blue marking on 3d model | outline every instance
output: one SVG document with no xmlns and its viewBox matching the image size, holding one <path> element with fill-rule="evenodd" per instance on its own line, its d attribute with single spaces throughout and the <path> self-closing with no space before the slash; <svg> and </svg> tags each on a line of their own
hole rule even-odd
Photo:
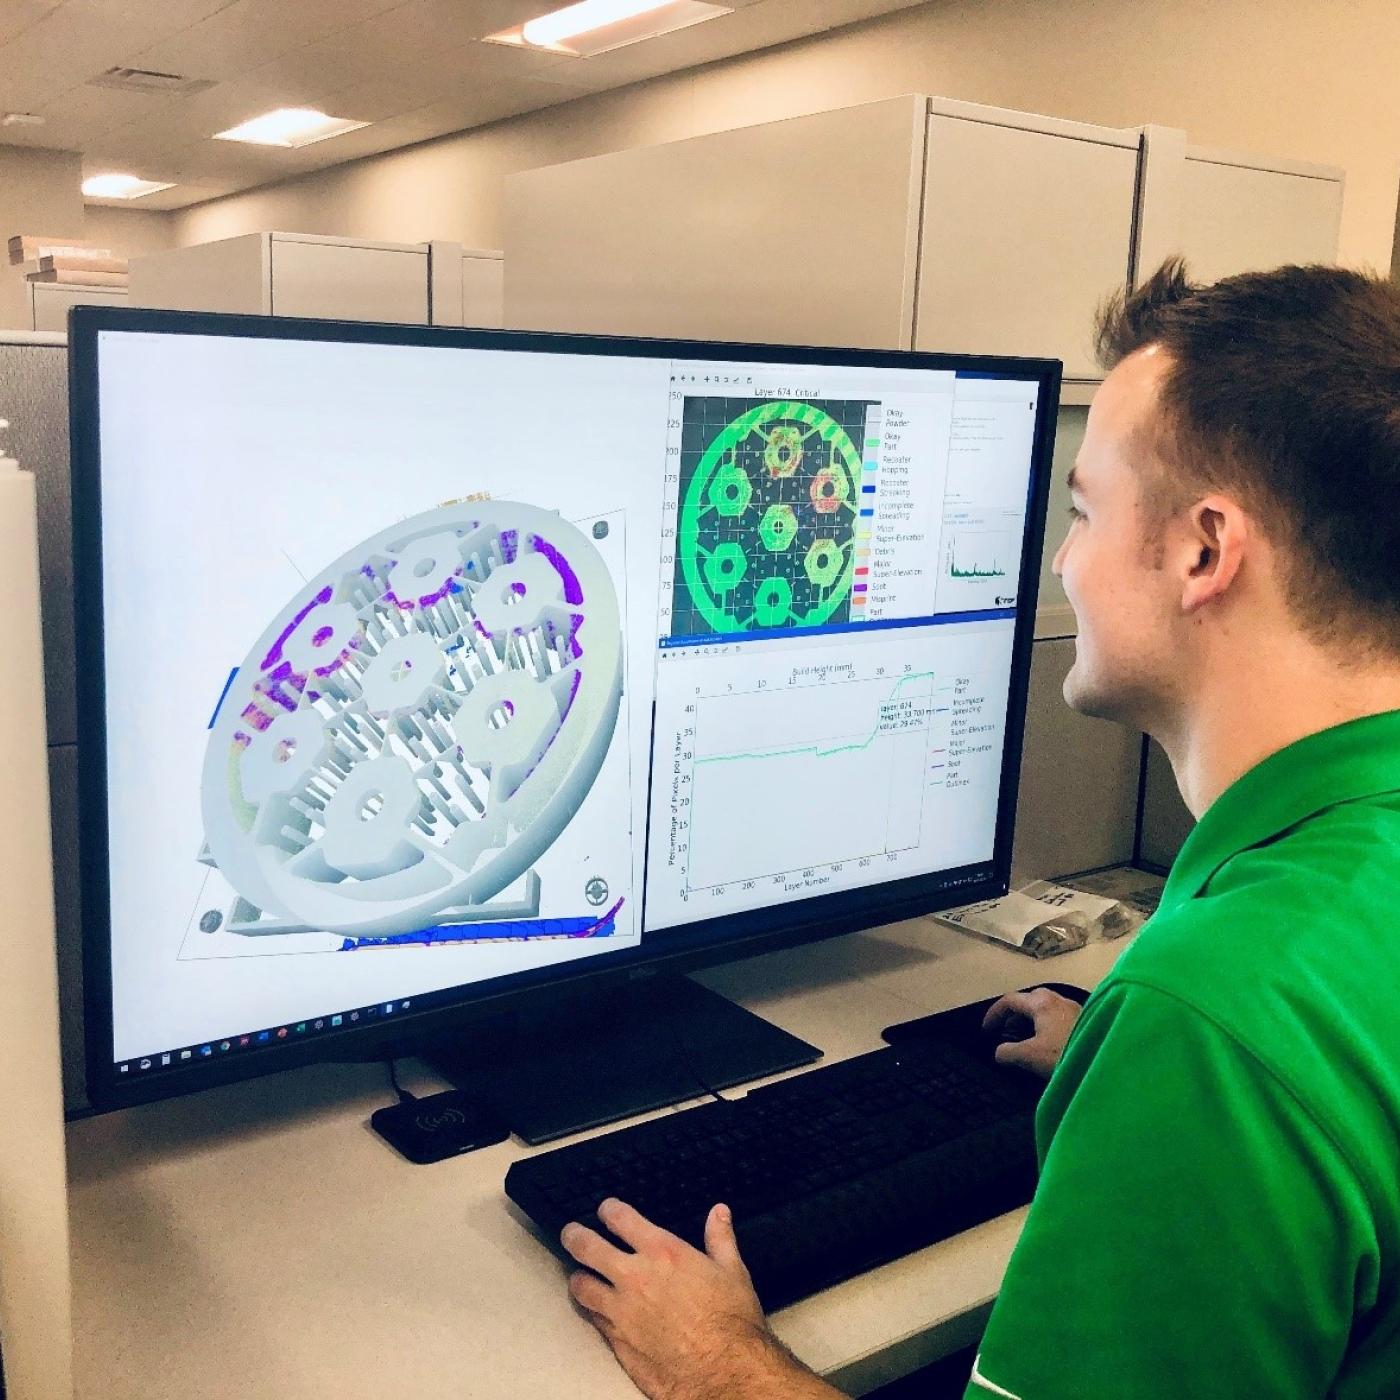
<svg viewBox="0 0 1400 1400">
<path fill-rule="evenodd" d="M 223 703 L 226 698 L 240 667 L 234 666 L 230 672 L 207 726 L 209 730 L 213 729 Z"/>
</svg>

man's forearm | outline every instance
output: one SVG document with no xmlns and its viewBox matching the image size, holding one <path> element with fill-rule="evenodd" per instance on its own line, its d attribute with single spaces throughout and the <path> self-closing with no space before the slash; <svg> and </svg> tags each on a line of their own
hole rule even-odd
<svg viewBox="0 0 1400 1400">
<path fill-rule="evenodd" d="M 735 1348 L 719 1361 L 703 1391 L 684 1400 L 847 1400 L 844 1396 L 796 1359 L 789 1350 L 770 1333 L 755 1331 L 749 1344 Z"/>
</svg>

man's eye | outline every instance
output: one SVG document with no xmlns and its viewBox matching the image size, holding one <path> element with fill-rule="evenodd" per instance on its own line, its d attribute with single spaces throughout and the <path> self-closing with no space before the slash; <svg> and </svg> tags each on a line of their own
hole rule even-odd
<svg viewBox="0 0 1400 1400">
<path fill-rule="evenodd" d="M 1083 513 L 1074 505 L 1067 506 L 1067 513 L 1072 520 L 1076 520 L 1084 518 Z"/>
</svg>

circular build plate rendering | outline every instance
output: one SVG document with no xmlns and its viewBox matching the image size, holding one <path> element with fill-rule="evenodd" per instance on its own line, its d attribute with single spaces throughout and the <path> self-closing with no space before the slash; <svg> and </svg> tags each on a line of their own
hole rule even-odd
<svg viewBox="0 0 1400 1400">
<path fill-rule="evenodd" d="M 555 514 L 517 502 L 475 501 L 439 507 L 383 530 L 340 557 L 295 594 L 252 646 L 219 709 L 208 743 L 200 792 L 209 855 L 233 888 L 257 909 L 314 930 L 346 935 L 394 935 L 465 917 L 523 875 L 564 830 L 598 775 L 615 727 L 621 695 L 622 647 L 617 593 L 605 564 L 589 537 Z"/>
</svg>

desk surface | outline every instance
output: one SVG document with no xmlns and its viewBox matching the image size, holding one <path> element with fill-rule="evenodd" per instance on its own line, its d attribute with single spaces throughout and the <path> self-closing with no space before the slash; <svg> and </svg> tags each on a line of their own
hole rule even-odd
<svg viewBox="0 0 1400 1400">
<path fill-rule="evenodd" d="M 381 1065 L 324 1065 L 77 1123 L 69 1127 L 77 1397 L 87 1400 L 296 1400 L 315 1395 L 424 1400 L 636 1396 L 601 1340 L 568 1304 L 562 1266 L 536 1240 L 500 1190 L 508 1164 L 531 1150 L 512 1141 L 424 1169 L 402 1161 L 367 1127 L 370 1111 L 392 1100 Z M 825 1050 L 827 1063 L 875 1048 L 889 1023 L 1045 980 L 1097 983 L 1124 945 L 1099 944 L 1040 963 L 923 919 L 718 968 L 700 979 Z M 855 1394 L 960 1346 L 990 1306 L 1025 1214 L 1020 1210 L 816 1295 L 774 1315 L 774 1328 L 802 1360 Z M 411 1088 L 433 1087 L 425 1072 Z"/>
</svg>

